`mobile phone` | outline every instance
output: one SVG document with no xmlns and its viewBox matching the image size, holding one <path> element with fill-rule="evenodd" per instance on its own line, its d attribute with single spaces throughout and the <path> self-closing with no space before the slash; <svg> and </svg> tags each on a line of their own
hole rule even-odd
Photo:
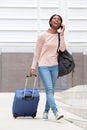
<svg viewBox="0 0 87 130">
<path fill-rule="evenodd" d="M 60 26 L 61 30 L 63 27 L 61 24 Z"/>
</svg>

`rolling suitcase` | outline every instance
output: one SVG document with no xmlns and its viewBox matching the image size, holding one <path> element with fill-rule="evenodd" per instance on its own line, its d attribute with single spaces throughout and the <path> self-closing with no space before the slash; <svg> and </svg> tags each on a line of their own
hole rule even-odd
<svg viewBox="0 0 87 130">
<path fill-rule="evenodd" d="M 35 75 L 34 79 L 35 77 L 34 81 L 34 85 L 33 88 L 27 88 L 28 78 L 31 76 L 26 76 L 25 86 L 24 90 L 23 88 L 16 89 L 13 101 L 12 112 L 14 118 L 19 117 L 26 116 L 30 116 L 34 118 L 36 115 L 39 101 L 40 97 L 39 92 L 37 88 L 35 88 L 36 86 L 36 78 L 37 78 Z"/>
</svg>

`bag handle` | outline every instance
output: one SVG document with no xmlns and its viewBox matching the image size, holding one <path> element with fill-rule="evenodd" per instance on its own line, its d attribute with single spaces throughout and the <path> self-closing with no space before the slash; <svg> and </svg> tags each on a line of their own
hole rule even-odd
<svg viewBox="0 0 87 130">
<path fill-rule="evenodd" d="M 57 53 L 59 53 L 60 41 L 60 33 L 58 31 L 58 42 L 59 40 L 58 46 Z"/>
<path fill-rule="evenodd" d="M 59 40 L 58 48 L 59 50 L 60 44 L 60 33 L 58 31 L 58 42 Z"/>
</svg>

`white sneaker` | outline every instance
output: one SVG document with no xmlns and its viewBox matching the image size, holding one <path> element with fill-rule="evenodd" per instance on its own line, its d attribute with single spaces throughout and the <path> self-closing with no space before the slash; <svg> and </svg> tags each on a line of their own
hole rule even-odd
<svg viewBox="0 0 87 130">
<path fill-rule="evenodd" d="M 44 112 L 43 115 L 42 119 L 44 120 L 48 120 L 48 113 Z"/>
<path fill-rule="evenodd" d="M 61 119 L 65 116 L 57 113 L 55 117 L 57 119 L 55 120 L 60 120 Z"/>
</svg>

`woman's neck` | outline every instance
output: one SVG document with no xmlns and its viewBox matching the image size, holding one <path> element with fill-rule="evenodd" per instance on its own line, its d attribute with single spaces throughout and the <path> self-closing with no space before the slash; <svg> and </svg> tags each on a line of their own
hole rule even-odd
<svg viewBox="0 0 87 130">
<path fill-rule="evenodd" d="M 48 29 L 48 32 L 54 34 L 58 33 L 57 32 L 57 30 L 52 28 Z"/>
</svg>

